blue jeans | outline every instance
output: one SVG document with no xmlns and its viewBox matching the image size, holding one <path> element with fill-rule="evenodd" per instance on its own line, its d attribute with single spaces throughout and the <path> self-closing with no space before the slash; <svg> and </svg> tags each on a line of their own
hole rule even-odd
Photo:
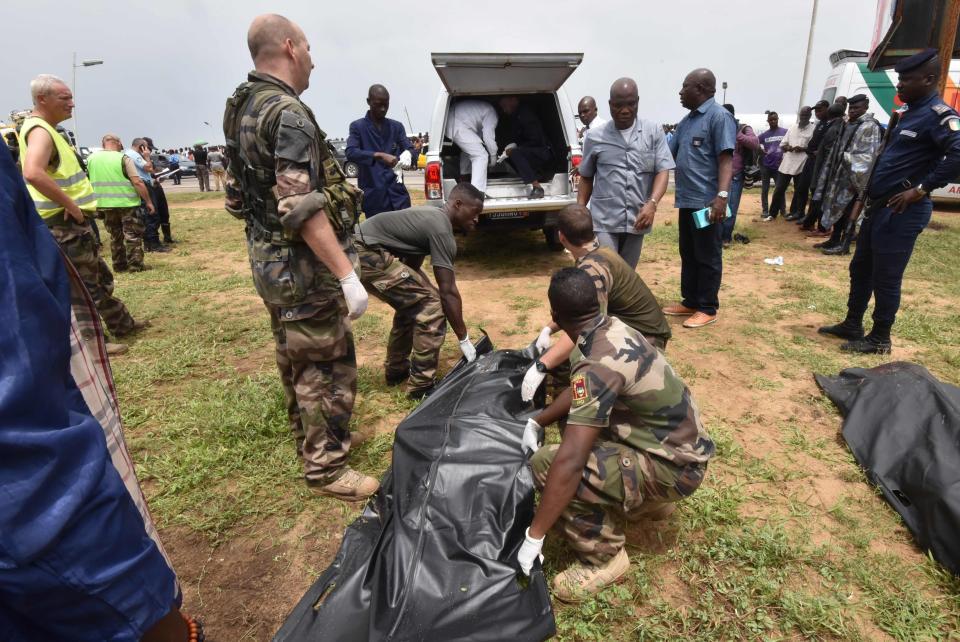
<svg viewBox="0 0 960 642">
<path fill-rule="evenodd" d="M 728 242 L 732 241 L 732 236 L 744 185 L 744 171 L 740 171 L 731 180 L 729 191 L 728 205 L 730 210 L 730 216 L 722 223 L 722 242 Z"/>
</svg>

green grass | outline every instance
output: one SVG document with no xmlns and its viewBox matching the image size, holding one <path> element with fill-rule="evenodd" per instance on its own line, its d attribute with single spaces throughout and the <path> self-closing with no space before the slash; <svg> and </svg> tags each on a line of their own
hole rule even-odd
<svg viewBox="0 0 960 642">
<path fill-rule="evenodd" d="M 792 321 L 802 315 L 833 320 L 845 313 L 846 281 L 833 264 L 794 266 L 776 274 L 760 263 L 753 274 L 778 281 L 772 296 L 742 289 L 723 304 L 752 312 L 741 324 L 715 325 L 715 341 L 686 344 L 679 336 L 667 352 L 675 369 L 693 386 L 709 385 L 721 393 L 698 401 L 718 450 L 703 487 L 682 503 L 668 527 L 654 535 L 630 527 L 627 549 L 633 563 L 626 580 L 579 606 L 553 604 L 561 640 L 875 639 L 881 634 L 899 640 L 960 640 L 960 584 L 930 560 L 915 553 L 898 517 L 875 493 L 845 447 L 823 427 L 840 425 L 837 411 L 809 382 L 812 372 L 834 374 L 844 367 L 877 365 L 887 358 L 843 356 L 835 343 Z M 170 255 L 148 255 L 151 271 L 119 275 L 117 293 L 139 317 L 151 318 L 155 327 L 133 340 L 131 352 L 113 363 L 128 440 L 155 517 L 163 528 L 180 527 L 222 544 L 253 531 L 283 533 L 306 516 L 333 548 L 358 507 L 310 496 L 303 486 L 275 366 L 268 316 L 251 285 L 241 224 L 217 208 L 197 209 L 190 204 L 217 194 L 174 194 L 174 232 L 184 240 Z M 942 230 L 922 234 L 904 289 L 915 305 L 904 306 L 894 331 L 895 343 L 909 346 L 917 360 L 945 380 L 960 384 L 960 320 L 955 303 L 960 290 L 960 225 L 950 219 Z M 569 256 L 548 251 L 539 232 L 484 233 L 462 240 L 458 262 L 491 282 L 488 297 L 506 311 L 497 338 L 506 344 L 527 343 L 542 323 L 543 287 L 516 277 L 545 274 L 570 263 Z M 351 452 L 351 465 L 368 474 L 381 476 L 391 462 L 392 434 L 385 431 L 416 407 L 399 389 L 384 385 L 381 358 L 392 320 L 389 311 L 373 308 L 353 326 L 356 345 L 368 355 L 359 367 L 353 426 L 370 437 Z M 678 262 L 675 219 L 656 226 L 646 242 L 639 270 L 659 298 L 674 301 L 680 283 L 660 268 Z M 560 537 L 550 536 L 545 551 L 549 578 L 574 559 Z M 775 399 L 780 406 L 773 410 L 730 404 L 722 392 L 740 388 L 755 399 Z M 732 248 L 731 261 L 750 260 L 769 231 L 743 222 L 755 244 Z M 825 469 L 844 485 L 844 493 L 824 504 L 814 490 Z M 449 334 L 441 356 L 445 368 L 459 358 L 459 350 Z M 312 554 L 303 565 L 311 578 L 329 561 Z M 469 319 L 471 336 L 480 334 L 476 319 Z M 731 362 L 718 371 L 714 356 Z M 559 434 L 551 427 L 547 439 L 555 444 Z M 767 438 L 759 447 L 750 435 Z"/>
</svg>

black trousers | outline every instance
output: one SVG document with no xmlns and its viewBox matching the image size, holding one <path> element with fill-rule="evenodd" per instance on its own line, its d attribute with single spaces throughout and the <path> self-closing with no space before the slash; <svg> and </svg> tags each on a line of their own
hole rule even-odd
<svg viewBox="0 0 960 642">
<path fill-rule="evenodd" d="M 768 215 L 770 211 L 768 197 L 769 189 L 771 182 L 776 186 L 779 174 L 777 170 L 768 168 L 761 164 L 761 196 L 762 212 L 764 216 Z"/>
<path fill-rule="evenodd" d="M 781 214 L 786 215 L 786 192 L 791 181 L 793 179 L 795 194 L 798 189 L 799 179 L 799 175 L 790 175 L 779 172 L 776 182 L 776 187 L 772 199 L 769 215 L 775 217 Z"/>
<path fill-rule="evenodd" d="M 790 215 L 805 215 L 807 204 L 810 192 L 811 184 L 814 171 L 814 160 L 809 156 L 799 177 L 795 182 L 795 190 L 791 201 L 790 210 Z"/>
<path fill-rule="evenodd" d="M 884 208 L 864 219 L 854 255 L 849 266 L 850 282 L 847 321 L 861 324 L 871 297 L 874 296 L 873 327 L 870 333 L 878 338 L 887 340 L 900 305 L 902 280 L 917 238 L 930 219 L 929 203 L 920 202 L 927 207 L 910 207 L 903 213 L 894 215 L 889 208 Z"/>
<path fill-rule="evenodd" d="M 550 152 L 549 148 L 543 147 L 518 147 L 509 155 L 509 160 L 517 172 L 526 184 L 538 180 L 539 176 L 547 165 L 550 159 Z"/>
<path fill-rule="evenodd" d="M 702 229 L 696 229 L 692 213 L 697 210 L 690 208 L 680 208 L 678 221 L 679 247 L 681 262 L 681 292 L 683 305 L 711 315 L 716 314 L 719 307 L 719 290 L 722 278 L 722 225 L 714 223 Z"/>
<path fill-rule="evenodd" d="M 155 210 L 153 215 L 149 214 L 145 205 L 140 208 L 141 216 L 145 227 L 143 235 L 144 245 L 150 247 L 159 245 L 160 241 L 159 232 L 159 215 L 160 211 L 156 194 L 157 190 L 154 186 L 144 181 L 150 198 Z M 164 204 L 166 202 L 164 197 Z"/>
</svg>

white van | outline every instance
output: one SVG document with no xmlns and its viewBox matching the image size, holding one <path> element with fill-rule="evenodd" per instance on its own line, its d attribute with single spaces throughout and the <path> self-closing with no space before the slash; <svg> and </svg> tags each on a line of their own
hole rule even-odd
<svg viewBox="0 0 960 642">
<path fill-rule="evenodd" d="M 869 111 L 885 126 L 893 111 L 903 105 L 897 96 L 896 85 L 899 77 L 894 70 L 883 70 L 871 71 L 868 67 L 868 53 L 854 50 L 839 50 L 830 55 L 832 69 L 826 80 L 822 98 L 832 103 L 839 96 L 849 97 L 859 94 L 865 94 L 870 100 Z M 957 89 L 960 84 L 960 60 L 954 59 L 950 64 L 944 99 L 953 109 L 960 109 L 960 94 Z M 960 183 L 954 182 L 932 192 L 930 196 L 936 200 L 960 201 Z"/>
<path fill-rule="evenodd" d="M 582 53 L 432 53 L 432 62 L 444 86 L 436 99 L 430 130 L 430 146 L 426 155 L 425 192 L 428 202 L 443 203 L 460 177 L 459 150 L 444 134 L 451 105 L 463 98 L 488 100 L 493 106 L 501 95 L 517 95 L 540 119 L 553 151 L 553 161 L 540 178 L 545 194 L 544 199 L 528 200 L 528 188 L 506 163 L 491 168 L 488 178 L 487 196 L 478 226 L 489 227 L 543 229 L 548 243 L 553 249 L 560 249 L 556 234 L 556 216 L 562 208 L 577 201 L 570 171 L 580 163 L 581 153 L 570 102 L 562 86 L 584 58 Z M 497 138 L 501 149 L 507 141 Z"/>
</svg>

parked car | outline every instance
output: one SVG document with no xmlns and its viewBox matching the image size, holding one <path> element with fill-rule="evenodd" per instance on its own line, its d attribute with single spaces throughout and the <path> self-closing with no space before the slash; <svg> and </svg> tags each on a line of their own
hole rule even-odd
<svg viewBox="0 0 960 642">
<path fill-rule="evenodd" d="M 196 168 L 196 163 L 188 159 L 181 157 L 179 164 L 181 177 L 194 177 L 197 175 Z"/>
<path fill-rule="evenodd" d="M 334 157 L 341 166 L 348 177 L 352 178 L 356 178 L 359 172 L 358 167 L 355 163 L 346 159 L 345 153 L 347 142 L 342 139 L 333 139 L 328 142 Z"/>
<path fill-rule="evenodd" d="M 425 193 L 429 202 L 443 203 L 459 179 L 459 149 L 445 135 L 445 128 L 451 105 L 463 98 L 487 100 L 494 104 L 502 95 L 517 95 L 540 119 L 554 153 L 553 161 L 540 178 L 546 195 L 542 199 L 528 200 L 528 188 L 507 163 L 498 165 L 488 173 L 487 197 L 479 223 L 483 227 L 542 229 L 551 249 L 561 249 L 558 241 L 556 224 L 558 212 L 566 206 L 576 202 L 576 189 L 570 173 L 580 162 L 581 154 L 571 105 L 562 86 L 582 61 L 583 53 L 520 53 L 432 53 L 432 62 L 444 86 L 437 98 L 429 131 L 431 146 L 426 154 Z M 498 141 L 502 149 L 505 141 Z"/>
</svg>

